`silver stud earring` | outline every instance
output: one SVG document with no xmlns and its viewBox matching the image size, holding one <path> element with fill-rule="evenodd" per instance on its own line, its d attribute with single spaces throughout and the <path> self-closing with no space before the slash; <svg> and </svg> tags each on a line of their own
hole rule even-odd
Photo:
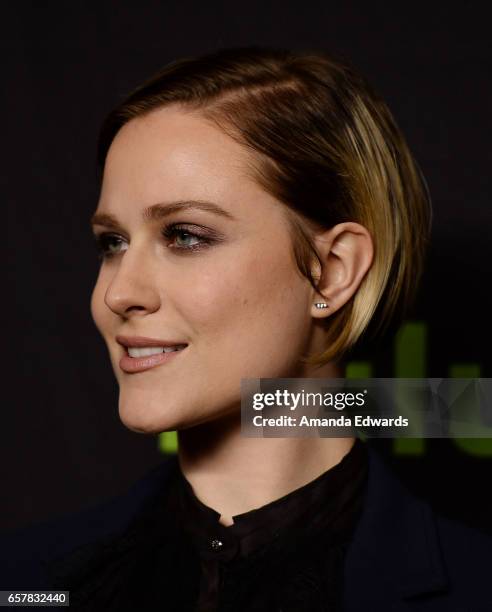
<svg viewBox="0 0 492 612">
<path fill-rule="evenodd" d="M 316 308 L 322 309 L 323 308 L 328 308 L 329 306 L 329 305 L 323 302 L 319 302 L 321 303 L 315 303 Z"/>
</svg>

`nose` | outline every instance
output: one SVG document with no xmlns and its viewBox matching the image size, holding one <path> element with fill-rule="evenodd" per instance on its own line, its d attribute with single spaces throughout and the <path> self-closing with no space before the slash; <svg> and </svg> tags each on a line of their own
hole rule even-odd
<svg viewBox="0 0 492 612">
<path fill-rule="evenodd" d="M 141 253 L 128 249 L 121 258 L 113 276 L 106 290 L 104 299 L 105 303 L 114 313 L 126 318 L 136 315 L 145 315 L 157 311 L 160 306 L 160 298 L 152 272 L 152 263 Z"/>
</svg>

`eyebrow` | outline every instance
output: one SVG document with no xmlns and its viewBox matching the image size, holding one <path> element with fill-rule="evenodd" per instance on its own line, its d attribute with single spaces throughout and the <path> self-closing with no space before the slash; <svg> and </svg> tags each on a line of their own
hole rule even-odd
<svg viewBox="0 0 492 612">
<path fill-rule="evenodd" d="M 230 220 L 235 220 L 234 216 L 214 203 L 206 201 L 187 200 L 183 201 L 180 200 L 167 203 L 161 203 L 155 204 L 144 209 L 142 213 L 142 219 L 148 222 L 160 220 L 174 213 L 190 210 L 201 210 L 215 214 L 226 218 Z M 102 225 L 110 227 L 119 227 L 119 222 L 113 214 L 96 212 L 91 218 L 90 225 Z"/>
</svg>

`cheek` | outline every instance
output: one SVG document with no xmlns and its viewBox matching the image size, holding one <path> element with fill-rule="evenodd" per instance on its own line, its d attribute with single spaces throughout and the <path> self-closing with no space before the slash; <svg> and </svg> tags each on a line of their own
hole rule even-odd
<svg viewBox="0 0 492 612">
<path fill-rule="evenodd" d="M 214 354 L 214 363 L 230 370 L 233 363 L 240 361 L 248 371 L 247 363 L 254 359 L 258 363 L 258 353 L 265 359 L 278 359 L 281 352 L 287 356 L 299 353 L 308 332 L 309 316 L 307 282 L 298 272 L 289 256 L 281 257 L 278 250 L 274 253 L 264 253 L 260 256 L 237 256 L 229 266 L 221 266 L 213 272 L 200 274 L 195 280 L 188 299 L 180 302 L 188 306 L 181 313 L 191 323 L 197 342 L 209 355 Z"/>
</svg>

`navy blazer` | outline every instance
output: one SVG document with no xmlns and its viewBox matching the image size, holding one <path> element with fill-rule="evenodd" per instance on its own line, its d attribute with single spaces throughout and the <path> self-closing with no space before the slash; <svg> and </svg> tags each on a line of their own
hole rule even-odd
<svg viewBox="0 0 492 612">
<path fill-rule="evenodd" d="M 375 449 L 368 446 L 369 460 L 367 492 L 364 507 L 345 557 L 344 582 L 344 609 L 348 612 L 492 612 L 492 601 L 488 581 L 492 579 L 492 537 L 481 532 L 435 514 L 427 502 L 412 495 L 399 481 Z M 0 538 L 0 590 L 54 590 L 48 569 L 51 561 L 83 545 L 97 544 L 101 539 L 121 534 L 147 501 L 165 486 L 176 456 L 167 457 L 124 495 L 103 504 L 56 521 L 34 526 Z M 166 612 L 165 597 L 159 610 Z"/>
</svg>

